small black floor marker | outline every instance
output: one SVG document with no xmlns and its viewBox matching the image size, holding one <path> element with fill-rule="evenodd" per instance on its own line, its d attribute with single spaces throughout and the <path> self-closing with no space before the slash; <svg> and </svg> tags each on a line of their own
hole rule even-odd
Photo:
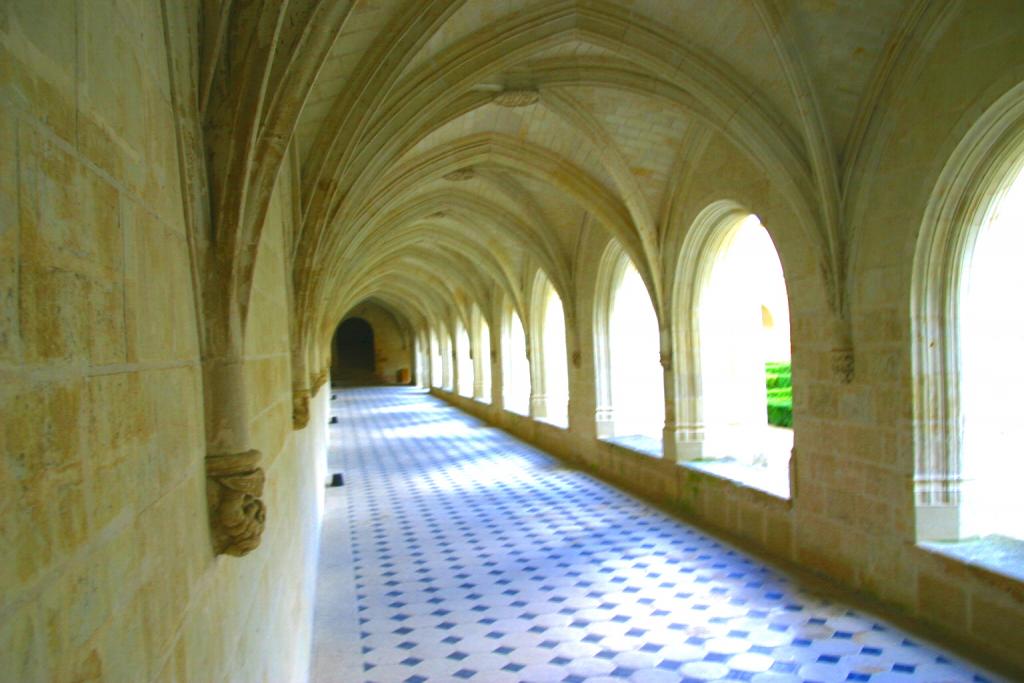
<svg viewBox="0 0 1024 683">
<path fill-rule="evenodd" d="M 332 424 L 338 424 L 338 417 L 336 416 L 331 416 L 329 423 Z"/>
<path fill-rule="evenodd" d="M 332 473 L 330 482 L 329 487 L 339 487 L 344 485 L 344 479 L 342 473 Z"/>
</svg>

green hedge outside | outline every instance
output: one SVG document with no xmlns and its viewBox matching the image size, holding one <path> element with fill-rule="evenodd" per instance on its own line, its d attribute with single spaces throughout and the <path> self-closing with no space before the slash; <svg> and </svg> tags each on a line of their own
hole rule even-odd
<svg viewBox="0 0 1024 683">
<path fill-rule="evenodd" d="M 770 362 L 765 365 L 767 400 L 767 415 L 769 424 L 782 427 L 792 427 L 792 398 L 791 363 Z"/>
<path fill-rule="evenodd" d="M 791 387 L 791 365 L 788 363 L 770 362 L 766 364 L 766 384 L 768 389 L 784 387 Z"/>
</svg>

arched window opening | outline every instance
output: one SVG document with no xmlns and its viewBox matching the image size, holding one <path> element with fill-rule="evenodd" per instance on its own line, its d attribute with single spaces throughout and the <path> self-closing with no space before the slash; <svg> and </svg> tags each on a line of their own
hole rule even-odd
<svg viewBox="0 0 1024 683">
<path fill-rule="evenodd" d="M 482 316 L 478 316 L 479 322 L 478 330 L 479 340 L 477 366 L 480 371 L 480 380 L 474 388 L 474 394 L 477 399 L 490 404 L 492 388 L 490 326 Z"/>
<path fill-rule="evenodd" d="M 996 201 L 966 249 L 960 287 L 960 405 L 963 429 L 961 446 L 962 470 L 961 537 L 996 535 L 1024 539 L 1024 498 L 1020 494 L 1020 485 L 1024 478 L 1024 458 L 1019 456 L 1024 438 L 1024 422 L 1020 417 L 1021 389 L 1024 385 L 1024 365 L 1021 361 L 1021 351 L 1024 347 L 1024 309 L 1015 300 L 1024 290 L 1024 272 L 1018 260 L 1024 251 L 1024 162 L 1022 158 L 1002 197 Z"/>
<path fill-rule="evenodd" d="M 1018 456 L 1024 431 L 1017 409 L 1019 389 L 1024 376 L 1018 353 L 1024 346 L 1024 314 L 1015 298 L 1024 288 L 1024 272 L 1015 261 L 1024 246 L 1024 83 L 1020 83 L 994 102 L 966 132 L 944 166 L 925 210 L 914 259 L 911 318 L 913 347 L 915 477 L 914 481 L 916 534 L 919 541 L 966 541 L 932 548 L 1001 571 L 1014 568 L 1014 552 L 1006 553 L 1004 543 L 1018 544 L 1024 537 L 1024 499 L 1017 490 L 1024 474 L 1024 460 Z"/>
<path fill-rule="evenodd" d="M 510 310 L 506 318 L 503 379 L 504 383 L 504 406 L 507 410 L 528 416 L 531 387 L 530 382 L 530 369 L 527 354 L 525 332 L 520 318 L 514 310 Z"/>
<path fill-rule="evenodd" d="M 546 404 L 546 420 L 554 424 L 564 427 L 568 426 L 568 409 L 569 393 L 566 336 L 564 308 L 561 299 L 552 285 L 547 283 L 543 301 L 543 314 L 541 332 L 541 348 Z"/>
<path fill-rule="evenodd" d="M 531 414 L 534 418 L 562 427 L 568 427 L 568 372 L 566 342 L 566 329 L 564 309 L 559 295 L 544 272 L 537 271 L 530 296 L 530 315 L 531 337 L 533 341 Z"/>
<path fill-rule="evenodd" d="M 643 451 L 660 454 L 665 411 L 663 370 L 660 361 L 660 335 L 657 317 L 650 296 L 641 276 L 629 259 L 623 256 L 618 272 L 617 285 L 612 293 L 608 330 L 611 407 L 614 440 Z"/>
<path fill-rule="evenodd" d="M 444 384 L 442 351 L 440 341 L 436 331 L 432 330 L 430 333 L 430 385 L 433 387 L 442 388 Z"/>
<path fill-rule="evenodd" d="M 700 287 L 698 304 L 699 354 L 705 436 L 702 457 L 723 460 L 759 469 L 769 491 L 789 494 L 789 460 L 793 443 L 789 308 L 785 280 L 778 255 L 770 236 L 756 216 L 750 215 L 728 227 L 718 240 L 713 240 L 707 257 L 710 268 Z"/>
<path fill-rule="evenodd" d="M 474 378 L 473 361 L 471 357 L 470 340 L 467 332 L 461 322 L 456 322 L 456 359 L 457 391 L 460 395 L 472 398 Z"/>
</svg>

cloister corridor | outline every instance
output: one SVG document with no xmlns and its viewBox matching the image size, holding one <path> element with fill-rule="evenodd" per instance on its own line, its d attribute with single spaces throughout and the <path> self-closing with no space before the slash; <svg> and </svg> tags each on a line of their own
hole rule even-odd
<svg viewBox="0 0 1024 683">
<path fill-rule="evenodd" d="M 344 487 L 328 489 L 315 609 L 313 679 L 319 683 L 416 683 L 469 680 L 484 683 L 561 681 L 573 683 L 735 680 L 759 683 L 795 681 L 863 681 L 905 683 L 917 681 L 994 681 L 1002 679 L 897 627 L 807 577 L 790 574 L 559 461 L 411 386 L 334 389 L 330 412 L 332 417 L 328 470 L 345 474 Z"/>
<path fill-rule="evenodd" d="M 1024 362 L 1024 0 L 0 0 L 0 683 L 501 683 L 505 681 L 1024 681 Z"/>
</svg>

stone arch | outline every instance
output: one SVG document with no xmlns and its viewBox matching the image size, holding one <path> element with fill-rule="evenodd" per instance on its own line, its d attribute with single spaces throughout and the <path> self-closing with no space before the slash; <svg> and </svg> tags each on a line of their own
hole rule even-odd
<svg viewBox="0 0 1024 683">
<path fill-rule="evenodd" d="M 630 447 L 661 456 L 665 411 L 663 396 L 664 374 L 661 369 L 661 324 L 656 302 L 649 285 L 634 262 L 619 244 L 613 241 L 606 246 L 599 260 L 594 303 L 594 334 L 596 403 L 595 418 L 598 438 L 630 437 Z M 630 272 L 640 276 L 637 284 L 642 291 L 634 291 L 645 303 L 638 299 L 632 305 L 620 309 L 621 299 L 628 292 Z M 652 366 L 642 360 L 648 339 L 655 346 L 649 357 L 657 366 L 657 378 L 647 376 Z M 642 336 L 648 322 L 653 322 L 653 339 Z M 657 412 L 657 435 L 647 422 Z M 649 306 L 653 318 L 646 320 L 644 306 Z M 622 316 L 635 318 L 625 325 Z M 627 400 L 622 392 L 629 390 L 631 398 Z M 659 395 L 657 410 L 653 404 Z M 647 380 L 655 381 L 653 388 Z M 651 405 L 643 405 L 649 398 Z"/>
<path fill-rule="evenodd" d="M 382 184 L 384 190 L 367 203 L 353 218 L 352 241 L 374 234 L 378 223 L 391 209 L 402 205 L 406 194 L 419 184 L 469 166 L 500 168 L 532 178 L 558 189 L 596 217 L 626 248 L 647 280 L 651 277 L 640 241 L 627 208 L 620 198 L 609 193 L 601 183 L 576 165 L 544 148 L 503 135 L 491 133 L 466 137 L 440 147 L 427 154 L 402 163 L 389 173 Z M 530 235 L 530 241 L 548 245 L 551 239 L 539 237 L 537 228 L 530 229 L 517 227 L 523 222 L 503 217 L 496 206 L 487 211 L 516 230 L 512 234 Z M 545 265 L 555 282 L 563 279 L 554 259 Z M 548 258 L 553 245 L 544 250 L 530 249 L 541 260 Z M 474 206 L 483 208 L 483 204 L 476 202 Z"/>
<path fill-rule="evenodd" d="M 719 390 L 723 382 L 735 382 L 729 401 L 714 403 L 705 386 L 711 369 L 705 366 L 709 349 L 732 345 L 721 342 L 736 338 L 755 338 L 748 335 L 730 335 L 709 339 L 715 328 L 722 334 L 721 324 L 709 329 L 702 329 L 706 322 L 701 310 L 723 256 L 734 254 L 733 244 L 746 222 L 754 217 L 749 209 L 735 200 L 719 200 L 706 207 L 697 216 L 683 242 L 676 264 L 671 337 L 676 366 L 675 399 L 675 454 L 680 461 L 722 457 L 721 449 L 709 449 L 709 434 L 721 442 L 721 437 L 733 434 L 728 459 L 751 465 L 755 459 L 766 464 L 766 472 L 736 472 L 737 478 L 787 498 L 792 489 L 789 462 L 792 446 L 790 433 L 772 429 L 746 434 L 767 426 L 765 399 L 765 367 L 759 363 L 753 367 L 754 357 L 766 351 L 761 342 L 724 352 L 719 358 L 733 358 L 724 367 L 726 374 L 713 380 Z M 788 321 L 789 288 L 780 294 Z M 770 249 L 781 271 L 781 259 L 773 240 Z M 712 415 L 713 405 L 725 406 L 726 414 Z M 770 318 L 762 301 L 761 324 Z M 747 391 L 756 377 L 756 396 Z M 758 230 L 771 235 L 758 219 Z M 738 303 L 748 301 L 741 292 L 727 295 L 743 297 Z M 730 317 L 725 329 L 739 323 Z M 780 352 L 788 356 L 789 350 L 784 347 Z M 770 356 L 762 360 L 780 360 Z M 784 269 L 781 282 L 785 285 Z"/>
<path fill-rule="evenodd" d="M 596 405 L 595 416 L 598 438 L 614 436 L 614 413 L 612 393 L 612 382 L 610 336 L 611 310 L 614 294 L 624 274 L 628 257 L 622 247 L 615 240 L 610 240 L 601 257 L 598 268 L 594 306 L 594 362 Z"/>
<path fill-rule="evenodd" d="M 505 297 L 501 307 L 501 329 L 500 334 L 501 344 L 503 388 L 503 405 L 505 409 L 525 415 L 529 413 L 529 400 L 533 390 L 529 343 L 526 326 L 519 308 L 511 297 Z M 522 387 L 522 379 L 525 375 L 528 386 Z M 519 342 L 520 330 L 523 335 Z"/>
<path fill-rule="evenodd" d="M 327 348 L 330 352 L 329 370 L 332 381 L 341 381 L 344 374 L 346 383 L 360 378 L 366 382 L 372 378 L 365 373 L 372 373 L 373 382 L 394 383 L 407 383 L 415 373 L 416 365 L 413 309 L 395 296 L 370 295 L 363 298 L 355 305 L 347 308 L 332 332 Z M 338 330 L 348 321 L 357 318 L 363 320 L 372 328 L 374 339 L 374 352 L 371 365 L 357 376 L 353 374 L 353 369 L 347 366 L 338 346 Z"/>
<path fill-rule="evenodd" d="M 332 381 L 337 382 L 341 381 L 345 373 L 359 373 L 365 375 L 373 375 L 376 371 L 375 334 L 372 326 L 364 317 L 351 316 L 346 318 L 339 324 L 332 341 Z"/>
<path fill-rule="evenodd" d="M 708 280 L 713 262 L 707 255 L 716 252 L 729 227 L 751 212 L 734 200 L 720 200 L 709 205 L 699 213 L 685 237 L 676 262 L 672 307 L 676 314 L 672 316 L 672 344 L 676 378 L 675 415 L 675 429 L 676 457 L 681 460 L 699 459 L 702 455 L 705 428 L 703 415 L 699 328 L 696 316 L 678 313 L 696 311 L 701 287 Z"/>
<path fill-rule="evenodd" d="M 981 114 L 966 132 L 946 162 L 926 206 L 915 250 L 911 289 L 914 467 L 914 488 L 917 536 L 919 540 L 947 540 L 960 538 L 964 480 L 963 433 L 960 376 L 962 352 L 959 325 L 964 270 L 974 242 L 1024 158 L 1024 83 L 1016 84 Z"/>
<path fill-rule="evenodd" d="M 552 373 L 568 372 L 568 323 L 561 297 L 553 283 L 541 268 L 533 276 L 529 292 L 529 316 L 531 359 L 531 378 L 533 388 L 531 398 L 531 416 L 549 419 L 560 426 L 566 426 L 568 397 L 566 373 L 565 385 Z M 561 310 L 562 344 L 558 347 L 549 346 L 551 331 L 547 327 L 549 323 L 549 308 L 552 304 L 552 297 L 556 297 Z"/>
<path fill-rule="evenodd" d="M 673 43 L 651 22 L 637 22 L 629 33 L 623 34 L 610 28 L 620 19 L 606 13 L 604 7 L 570 8 L 551 7 L 496 24 L 492 31 L 501 38 L 497 43 L 465 45 L 455 45 L 438 57 L 432 68 L 439 68 L 444 77 L 433 79 L 438 88 L 424 90 L 420 73 L 425 67 L 416 68 L 394 88 L 395 97 L 419 118 L 438 117 L 442 108 L 454 106 L 455 94 L 462 90 L 452 84 L 463 80 L 469 85 L 497 66 L 503 68 L 565 40 L 584 38 L 600 45 L 614 45 L 617 51 L 628 54 L 633 65 L 639 64 L 646 74 L 672 74 L 676 82 L 648 79 L 656 92 L 672 86 L 683 92 L 698 93 L 707 103 L 707 117 L 718 127 L 752 149 L 757 157 L 777 167 L 809 193 L 809 171 L 802 161 L 803 156 L 793 141 L 799 135 L 791 130 L 781 135 L 777 131 L 782 117 L 745 97 L 741 78 L 723 65 L 705 63 L 706 56 L 687 51 L 687 61 L 702 67 L 685 72 L 665 62 L 662 55 L 678 53 L 682 46 Z M 324 157 L 317 162 L 316 178 L 331 166 Z M 553 19 L 567 11 L 572 19 L 564 22 Z M 477 97 L 476 106 L 487 101 L 487 97 Z M 308 204 L 312 207 L 319 198 L 311 197 Z M 420 130 L 406 122 L 405 129 Z M 389 157 L 374 150 L 378 158 Z M 380 135 L 381 140 L 394 136 Z"/>
<path fill-rule="evenodd" d="M 474 303 L 471 307 L 469 318 L 470 324 L 469 334 L 472 351 L 474 377 L 473 390 L 473 398 L 480 401 L 489 403 L 491 399 L 492 374 L 490 322 L 479 305 Z"/>
</svg>

